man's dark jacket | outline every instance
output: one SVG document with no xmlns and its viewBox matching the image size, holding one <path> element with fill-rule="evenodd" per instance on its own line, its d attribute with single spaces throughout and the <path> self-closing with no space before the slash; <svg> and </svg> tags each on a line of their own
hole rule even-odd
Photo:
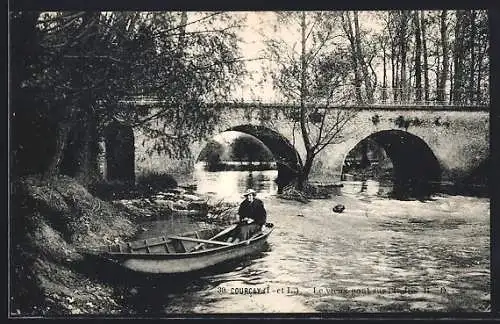
<svg viewBox="0 0 500 324">
<path fill-rule="evenodd" d="M 255 223 L 259 225 L 263 225 L 266 223 L 266 219 L 267 215 L 263 203 L 260 199 L 255 198 L 251 203 L 246 199 L 241 203 L 238 212 L 240 216 L 240 220 L 244 218 L 249 218 L 254 219 Z"/>
</svg>

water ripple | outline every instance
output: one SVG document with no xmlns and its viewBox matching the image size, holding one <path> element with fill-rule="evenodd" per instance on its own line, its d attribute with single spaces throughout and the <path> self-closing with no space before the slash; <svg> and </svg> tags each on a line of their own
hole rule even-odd
<svg viewBox="0 0 500 324">
<path fill-rule="evenodd" d="M 489 254 L 489 200 L 477 198 L 444 196 L 428 202 L 372 199 L 368 202 L 349 197 L 335 197 L 330 200 L 313 201 L 306 205 L 290 203 L 271 197 L 264 196 L 264 201 L 275 230 L 269 238 L 269 250 L 246 260 L 228 266 L 219 272 L 204 275 L 183 283 L 165 284 L 156 289 L 142 288 L 131 304 L 131 309 L 162 313 L 303 312 L 335 312 L 448 311 L 460 310 L 475 311 L 486 309 L 489 302 L 490 263 Z M 231 288 L 268 289 L 265 293 L 239 294 L 231 293 Z M 333 214 L 330 208 L 337 203 L 342 203 L 347 207 L 343 214 Z M 300 213 L 305 217 L 295 217 Z"/>
</svg>

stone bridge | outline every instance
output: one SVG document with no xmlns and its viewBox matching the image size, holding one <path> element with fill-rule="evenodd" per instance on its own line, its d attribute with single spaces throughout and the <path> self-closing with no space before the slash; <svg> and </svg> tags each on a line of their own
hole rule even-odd
<svg viewBox="0 0 500 324">
<path fill-rule="evenodd" d="M 330 145 L 317 156 L 311 172 L 311 179 L 331 183 L 340 181 L 345 158 L 356 145 L 367 138 L 376 142 L 384 148 L 394 167 L 394 171 L 406 177 L 436 181 L 458 182 L 472 174 L 486 163 L 489 153 L 489 113 L 487 109 L 479 107 L 425 106 L 399 107 L 389 107 L 337 107 L 327 108 L 335 112 L 341 109 L 355 111 L 355 116 L 344 129 L 344 139 L 341 143 Z M 299 156 L 304 156 L 304 145 L 299 131 L 284 115 L 289 107 L 283 105 L 229 104 L 218 108 L 223 110 L 221 120 L 216 127 L 214 132 L 206 138 L 191 145 L 192 158 L 184 161 L 174 160 L 162 155 L 144 156 L 147 146 L 142 145 L 142 135 L 135 130 L 135 171 L 136 175 L 146 172 L 171 172 L 188 171 L 194 164 L 200 152 L 212 137 L 225 131 L 231 130 L 240 131 L 257 137 L 272 151 L 277 161 L 292 166 L 297 163 Z"/>
</svg>

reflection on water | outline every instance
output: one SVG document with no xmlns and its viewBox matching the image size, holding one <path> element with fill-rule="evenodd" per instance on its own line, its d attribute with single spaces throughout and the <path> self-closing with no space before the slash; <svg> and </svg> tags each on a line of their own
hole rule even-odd
<svg viewBox="0 0 500 324">
<path fill-rule="evenodd" d="M 388 181 L 384 182 L 381 182 L 373 180 L 365 180 L 363 181 L 342 181 L 342 186 L 341 193 L 349 195 L 356 195 L 358 194 L 368 196 L 373 196 L 388 197 L 392 194 L 394 187 L 392 183 Z"/>
<path fill-rule="evenodd" d="M 198 191 L 234 201 L 240 201 L 242 193 L 249 187 L 257 190 L 268 211 L 268 220 L 276 225 L 268 241 L 268 249 L 243 261 L 233 262 L 204 272 L 173 279 L 165 277 L 134 285 L 136 293 L 128 302 L 133 313 L 165 315 L 177 313 L 365 312 L 424 311 L 485 311 L 490 302 L 489 199 L 462 196 L 436 195 L 429 201 L 402 201 L 383 197 L 389 188 L 374 181 L 356 182 L 344 182 L 343 195 L 304 204 L 275 198 L 274 171 L 259 172 L 232 172 L 198 172 Z M 339 203 L 346 206 L 345 212 L 338 214 L 332 212 L 332 207 Z M 263 294 L 252 288 L 260 288 Z M 161 223 L 152 225 L 161 228 Z M 371 199 L 360 199 L 367 195 Z"/>
<path fill-rule="evenodd" d="M 258 192 L 259 198 L 268 197 L 277 193 L 277 186 L 274 181 L 277 176 L 278 170 L 252 171 L 231 171 L 209 172 L 204 169 L 204 163 L 199 163 L 195 165 L 195 170 L 193 176 L 197 184 L 197 192 L 201 194 L 209 194 L 216 199 L 223 199 L 226 201 L 236 202 L 241 200 L 241 195 L 248 189 L 253 189 Z"/>
</svg>

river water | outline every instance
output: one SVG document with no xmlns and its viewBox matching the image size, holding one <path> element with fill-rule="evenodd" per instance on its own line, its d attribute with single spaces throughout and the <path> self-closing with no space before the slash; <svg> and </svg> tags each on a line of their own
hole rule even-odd
<svg viewBox="0 0 500 324">
<path fill-rule="evenodd" d="M 268 221 L 275 223 L 275 228 L 268 240 L 268 245 L 263 252 L 248 259 L 225 265 L 215 270 L 195 276 L 171 279 L 161 278 L 134 286 L 134 298 L 129 300 L 132 313 L 163 315 L 178 313 L 296 313 L 443 311 L 487 311 L 489 306 L 490 296 L 489 198 L 482 198 L 437 194 L 427 201 L 401 201 L 388 198 L 385 194 L 388 190 L 376 182 L 345 182 L 341 195 L 307 204 L 279 199 L 276 195 L 277 188 L 273 181 L 277 171 L 247 172 L 205 172 L 199 169 L 194 175 L 198 185 L 198 192 L 210 195 L 215 199 L 238 202 L 246 188 L 254 188 L 268 211 Z M 346 207 L 343 213 L 332 213 L 332 207 L 339 203 Z M 160 229 L 163 224 L 156 222 L 148 225 Z"/>
</svg>

